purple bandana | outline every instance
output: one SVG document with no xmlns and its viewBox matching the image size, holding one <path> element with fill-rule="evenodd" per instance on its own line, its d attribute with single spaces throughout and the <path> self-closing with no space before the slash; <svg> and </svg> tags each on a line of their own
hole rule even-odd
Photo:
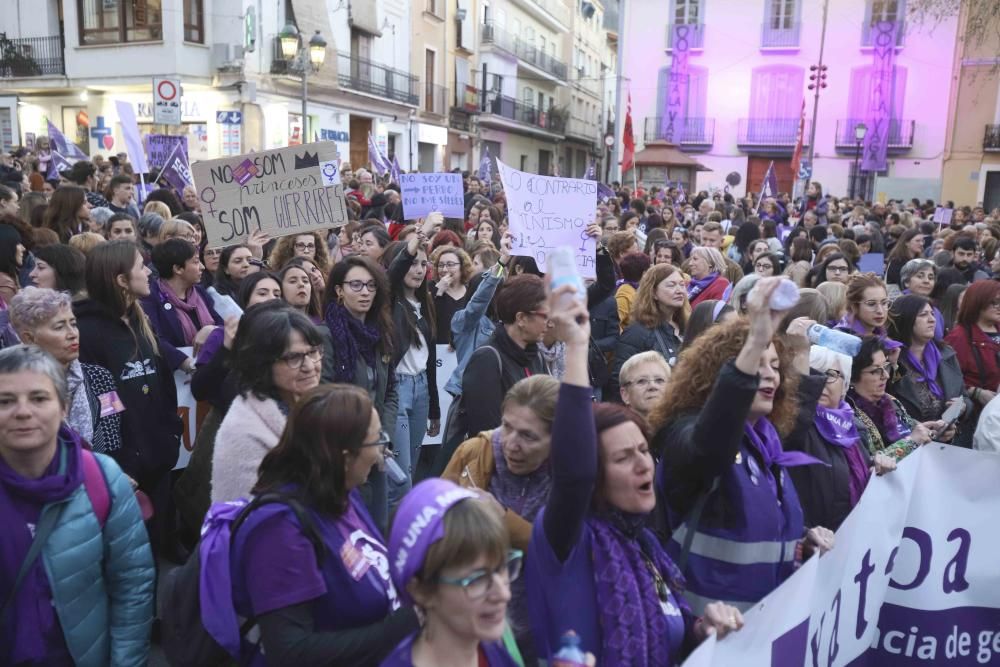
<svg viewBox="0 0 1000 667">
<path fill-rule="evenodd" d="M 634 289 L 638 289 L 639 282 L 637 281 L 627 280 L 623 278 L 616 281 L 615 285 L 616 289 L 620 287 L 625 284 L 631 285 Z"/>
<path fill-rule="evenodd" d="M 926 383 L 929 390 L 938 400 L 944 400 L 944 392 L 936 381 L 937 373 L 941 358 L 940 350 L 934 342 L 929 342 L 923 351 L 922 360 L 917 358 L 908 348 L 906 352 L 906 359 L 915 376 L 916 381 Z"/>
<path fill-rule="evenodd" d="M 765 466 L 769 468 L 776 464 L 783 467 L 791 467 L 816 464 L 822 464 L 823 462 L 807 454 L 801 452 L 784 450 L 779 435 L 774 427 L 767 418 L 761 417 L 752 425 L 748 420 L 744 426 L 744 433 L 754 447 L 763 457 Z"/>
<path fill-rule="evenodd" d="M 692 278 L 687 288 L 688 294 L 688 299 L 691 300 L 703 291 L 719 277 L 719 272 L 716 271 L 711 273 L 703 278 L 699 279 Z"/>
<path fill-rule="evenodd" d="M 398 593 L 403 601 L 409 604 L 414 603 L 406 588 L 407 583 L 421 570 L 429 547 L 444 536 L 444 517 L 449 508 L 462 500 L 479 498 L 475 492 L 462 488 L 451 482 L 440 478 L 431 478 L 417 484 L 401 501 L 392 524 L 388 550 L 392 577 Z"/>
<path fill-rule="evenodd" d="M 814 423 L 821 437 L 828 443 L 843 449 L 849 467 L 850 495 L 852 506 L 857 503 L 867 483 L 869 472 L 863 456 L 858 448 L 860 444 L 860 437 L 854 421 L 854 410 L 842 400 L 838 408 L 828 408 L 818 404 Z"/>
<path fill-rule="evenodd" d="M 903 347 L 903 344 L 888 337 L 886 330 L 882 327 L 875 327 L 871 334 L 867 333 L 863 324 L 848 313 L 843 316 L 840 321 L 835 324 L 835 328 L 852 332 L 861 337 L 873 335 L 879 338 L 888 351 L 891 351 Z"/>
<path fill-rule="evenodd" d="M 910 435 L 911 430 L 907 424 L 899 420 L 894 404 L 889 395 L 884 393 L 877 402 L 872 402 L 852 391 L 850 395 L 857 405 L 874 423 L 885 441 L 885 445 L 890 445 Z"/>
</svg>

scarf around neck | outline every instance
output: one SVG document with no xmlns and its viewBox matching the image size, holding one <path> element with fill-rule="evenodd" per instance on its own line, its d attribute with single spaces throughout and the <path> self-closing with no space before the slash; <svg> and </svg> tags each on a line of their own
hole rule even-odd
<svg viewBox="0 0 1000 667">
<path fill-rule="evenodd" d="M 713 282 L 719 277 L 719 272 L 716 271 L 711 273 L 703 278 L 699 279 L 692 278 L 687 288 L 689 301 L 691 300 L 707 288 Z"/>
<path fill-rule="evenodd" d="M 66 373 L 70 402 L 66 423 L 89 443 L 93 443 L 94 433 L 93 427 L 94 421 L 82 366 L 79 360 L 74 360 L 69 366 Z"/>
<path fill-rule="evenodd" d="M 925 383 L 929 391 L 939 400 L 944 400 L 944 392 L 936 380 L 941 358 L 941 353 L 936 344 L 931 340 L 924 348 L 922 359 L 918 359 L 911 350 L 907 349 L 905 357 L 914 374 L 916 381 Z"/>
<path fill-rule="evenodd" d="M 836 408 L 828 408 L 819 404 L 813 421 L 822 439 L 829 444 L 842 449 L 848 464 L 849 474 L 849 489 L 852 506 L 858 502 L 867 482 L 869 474 L 868 468 L 860 449 L 860 437 L 854 419 L 854 410 L 844 401 Z"/>
<path fill-rule="evenodd" d="M 800 451 L 784 451 L 779 434 L 771 422 L 766 417 L 762 417 L 752 424 L 748 420 L 744 425 L 744 435 L 748 438 L 755 449 L 761 454 L 766 467 L 770 468 L 776 464 L 783 467 L 792 467 L 822 463 L 817 459 Z"/>
<path fill-rule="evenodd" d="M 855 403 L 873 422 L 883 438 L 885 445 L 890 445 L 910 435 L 911 430 L 907 424 L 899 419 L 893 402 L 888 394 L 884 394 L 881 398 L 874 402 L 867 400 L 852 390 L 849 394 Z"/>
<path fill-rule="evenodd" d="M 835 328 L 847 331 L 853 332 L 858 336 L 863 338 L 868 335 L 872 335 L 878 337 L 889 351 L 902 347 L 902 344 L 888 337 L 887 332 L 883 327 L 875 327 L 871 334 L 866 333 L 865 326 L 848 312 L 835 324 Z"/>
<path fill-rule="evenodd" d="M 378 327 L 362 322 L 351 315 L 343 305 L 331 301 L 326 310 L 324 319 L 331 332 L 333 340 L 337 342 L 334 346 L 335 365 L 334 369 L 336 382 L 354 383 L 356 364 L 359 355 L 370 368 L 376 370 L 376 349 L 381 337 Z"/>
<path fill-rule="evenodd" d="M 551 470 L 548 458 L 534 471 L 526 475 L 516 475 L 508 469 L 503 453 L 500 436 L 501 428 L 493 431 L 491 442 L 495 463 L 495 470 L 489 482 L 489 490 L 502 504 L 524 519 L 533 523 L 538 513 L 546 503 L 551 486 Z"/>
<path fill-rule="evenodd" d="M 680 595 L 684 582 L 682 574 L 645 526 L 646 517 L 613 511 L 591 516 L 586 521 L 592 532 L 592 557 L 596 582 L 597 605 L 602 629 L 602 663 L 613 666 L 650 667 L 673 664 L 671 654 L 677 654 L 679 647 L 668 646 L 668 628 L 655 580 L 645 559 L 650 561 L 665 582 L 685 617 L 691 615 L 691 609 Z"/>
<path fill-rule="evenodd" d="M 181 326 L 184 340 L 186 345 L 192 345 L 199 328 L 214 323 L 214 319 L 199 292 L 193 287 L 189 288 L 186 295 L 182 298 L 175 293 L 169 283 L 161 277 L 158 281 L 158 286 L 161 294 L 165 299 L 176 311 L 176 315 Z M 196 315 L 198 326 L 192 318 L 192 314 Z"/>
</svg>

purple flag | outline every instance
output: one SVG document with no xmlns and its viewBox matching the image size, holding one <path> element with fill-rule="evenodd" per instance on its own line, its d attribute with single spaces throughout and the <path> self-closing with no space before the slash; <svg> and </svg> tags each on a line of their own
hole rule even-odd
<svg viewBox="0 0 1000 667">
<path fill-rule="evenodd" d="M 176 144 L 173 150 L 167 158 L 160 172 L 160 177 L 165 180 L 176 190 L 179 195 L 183 195 L 183 191 L 186 186 L 194 184 L 188 163 L 180 144 Z"/>
<path fill-rule="evenodd" d="M 895 72 L 895 63 L 897 23 L 888 21 L 879 21 L 872 26 L 873 60 L 867 117 L 868 130 L 865 136 L 861 169 L 867 171 L 880 171 L 887 168 L 887 151 L 893 101 L 893 83 Z"/>
<path fill-rule="evenodd" d="M 682 204 L 686 197 L 683 185 L 679 178 L 677 185 L 677 189 L 678 191 L 675 202 L 677 204 Z"/>
<path fill-rule="evenodd" d="M 81 160 L 89 160 L 89 157 L 75 144 L 68 141 L 63 133 L 49 120 L 47 122 L 50 140 L 53 150 L 58 153 L 74 162 Z"/>
<path fill-rule="evenodd" d="M 479 167 L 478 174 L 480 181 L 487 183 L 492 183 L 491 172 L 492 170 L 488 146 L 484 148 Z"/>
<path fill-rule="evenodd" d="M 677 24 L 673 26 L 672 45 L 672 58 L 669 73 L 667 98 L 665 102 L 664 114 L 661 118 L 660 136 L 670 143 L 679 143 L 682 137 L 686 118 L 689 72 L 689 51 L 697 26 L 689 24 Z"/>
<path fill-rule="evenodd" d="M 368 135 L 368 148 L 370 165 L 377 175 L 381 176 L 390 171 L 391 165 L 387 159 L 380 153 L 374 139 L 370 132 Z"/>
<path fill-rule="evenodd" d="M 596 167 L 595 160 L 591 158 L 588 165 L 582 178 L 586 180 L 596 180 Z"/>
<path fill-rule="evenodd" d="M 615 192 L 608 185 L 599 182 L 597 186 L 597 192 L 598 200 L 601 201 L 607 202 L 616 197 Z"/>
<path fill-rule="evenodd" d="M 58 181 L 60 177 L 60 173 L 70 168 L 73 163 L 65 158 L 57 150 L 51 150 L 50 155 L 49 168 L 45 179 Z"/>
<path fill-rule="evenodd" d="M 401 169 L 397 159 L 394 154 L 390 166 L 390 173 L 392 182 L 399 184 L 400 182 Z"/>
</svg>

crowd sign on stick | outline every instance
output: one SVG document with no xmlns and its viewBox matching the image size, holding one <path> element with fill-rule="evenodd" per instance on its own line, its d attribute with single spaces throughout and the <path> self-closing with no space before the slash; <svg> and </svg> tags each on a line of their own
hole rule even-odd
<svg viewBox="0 0 1000 667">
<path fill-rule="evenodd" d="M 413 220 L 427 216 L 431 212 L 437 211 L 450 218 L 464 219 L 464 193 L 461 173 L 412 173 L 400 175 L 401 194 L 405 219 Z"/>
<path fill-rule="evenodd" d="M 540 268 L 544 272 L 548 253 L 560 246 L 568 246 L 574 249 L 580 274 L 585 278 L 596 278 L 596 241 L 585 234 L 587 228 L 595 219 L 598 182 L 589 180 L 535 175 L 513 169 L 497 160 L 499 170 L 508 206 L 509 230 L 513 237 L 513 255 L 533 257 Z"/>
<path fill-rule="evenodd" d="M 143 137 L 147 156 L 150 169 L 158 169 L 164 166 L 174 149 L 179 145 L 184 157 L 185 163 L 188 158 L 188 138 L 185 136 L 178 136 L 154 134 L 148 134 Z"/>
<path fill-rule="evenodd" d="M 336 144 L 332 142 L 317 142 L 196 163 L 191 166 L 206 229 L 209 247 L 222 247 L 243 242 L 255 231 L 262 231 L 273 237 L 277 237 L 339 227 L 347 222 L 347 209 L 336 158 Z"/>
</svg>

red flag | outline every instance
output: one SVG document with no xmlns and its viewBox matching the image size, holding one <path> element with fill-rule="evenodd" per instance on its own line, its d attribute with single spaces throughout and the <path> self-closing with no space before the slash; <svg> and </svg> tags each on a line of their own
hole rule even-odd
<svg viewBox="0 0 1000 667">
<path fill-rule="evenodd" d="M 798 127 L 796 145 L 791 160 L 791 167 L 793 179 L 797 179 L 799 172 L 802 154 L 804 138 L 804 130 L 806 106 L 805 105 L 805 98 L 803 98 L 800 122 Z"/>
<path fill-rule="evenodd" d="M 623 172 L 627 171 L 634 166 L 635 143 L 631 115 L 631 96 L 629 91 L 628 95 L 627 108 L 624 126 L 622 166 Z"/>
</svg>

